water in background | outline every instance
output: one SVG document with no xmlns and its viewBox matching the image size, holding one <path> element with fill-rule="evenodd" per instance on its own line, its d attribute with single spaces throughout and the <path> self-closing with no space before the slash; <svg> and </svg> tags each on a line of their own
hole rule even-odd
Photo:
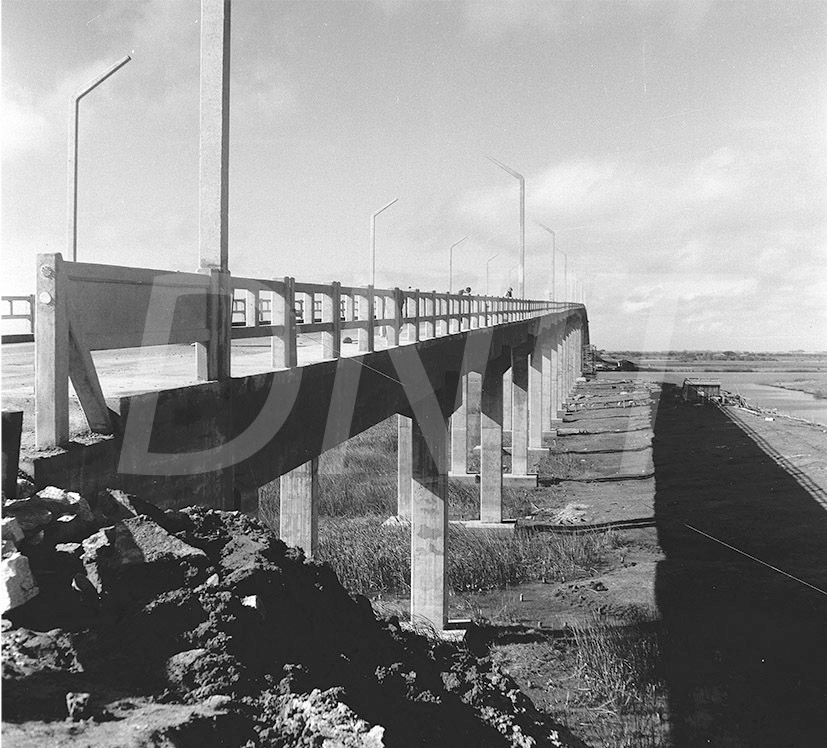
<svg viewBox="0 0 827 748">
<path fill-rule="evenodd" d="M 722 389 L 742 396 L 751 403 L 766 409 L 776 409 L 780 413 L 827 425 L 827 400 L 819 399 L 810 394 L 771 386 L 773 382 L 789 382 L 796 378 L 806 378 L 806 374 L 793 374 L 786 372 L 683 372 L 677 371 L 657 372 L 646 371 L 642 372 L 599 372 L 598 379 L 638 379 L 647 381 L 668 382 L 680 385 L 687 378 L 704 378 L 713 379 L 721 382 Z"/>
</svg>

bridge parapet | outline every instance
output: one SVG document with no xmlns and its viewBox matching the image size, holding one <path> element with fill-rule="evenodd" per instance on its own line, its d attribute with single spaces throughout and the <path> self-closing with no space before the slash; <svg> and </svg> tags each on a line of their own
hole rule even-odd
<svg viewBox="0 0 827 748">
<path fill-rule="evenodd" d="M 199 369 L 201 380 L 228 378 L 232 340 L 270 337 L 273 369 L 296 367 L 297 338 L 301 335 L 320 335 L 324 360 L 341 356 L 341 337 L 352 331 L 358 338 L 360 352 L 374 352 L 380 335 L 385 346 L 394 346 L 532 318 L 575 306 L 551 301 L 380 288 L 297 282 L 293 277 L 266 279 L 232 277 L 229 272 L 213 271 L 213 276 L 227 276 L 220 284 L 211 275 L 66 261 L 57 253 L 37 256 L 37 297 L 18 297 L 34 303 L 27 318 L 36 319 L 36 442 L 39 449 L 64 445 L 69 439 L 68 384 L 71 380 L 91 431 L 109 435 L 115 427 L 91 355 L 91 351 L 195 342 L 217 361 L 227 361 L 225 367 Z"/>
</svg>

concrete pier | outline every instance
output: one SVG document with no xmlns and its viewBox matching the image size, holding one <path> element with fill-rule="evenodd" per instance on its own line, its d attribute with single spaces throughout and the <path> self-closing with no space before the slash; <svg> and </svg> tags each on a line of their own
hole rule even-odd
<svg viewBox="0 0 827 748">
<path fill-rule="evenodd" d="M 542 349 L 544 337 L 542 333 L 534 337 L 529 359 L 528 382 L 528 412 L 529 422 L 528 445 L 529 450 L 539 450 L 542 446 L 544 385 L 543 368 L 543 358 Z"/>
<path fill-rule="evenodd" d="M 517 476 L 526 475 L 528 470 L 528 381 L 529 377 L 528 350 L 514 348 L 511 355 L 512 389 L 512 441 L 511 453 L 512 459 L 511 474 Z"/>
<path fill-rule="evenodd" d="M 319 493 L 318 470 L 318 457 L 313 459 L 280 476 L 280 537 L 286 544 L 301 547 L 307 556 L 312 556 L 316 553 L 318 545 L 318 499 Z"/>
<path fill-rule="evenodd" d="M 457 395 L 457 407 L 451 418 L 451 472 L 455 474 L 466 474 L 468 463 L 467 457 L 468 447 L 467 435 L 468 403 L 468 375 L 463 375 L 460 379 Z"/>
<path fill-rule="evenodd" d="M 483 374 L 480 414 L 481 447 L 480 460 L 480 521 L 485 522 L 502 522 L 502 490 L 503 484 L 502 465 L 503 443 L 503 378 L 501 369 L 492 366 Z"/>
<path fill-rule="evenodd" d="M 397 493 L 397 516 L 406 519 L 411 519 L 411 505 L 412 495 L 411 490 L 412 468 L 412 418 L 399 414 L 397 418 L 398 456 Z"/>
<path fill-rule="evenodd" d="M 411 523 L 411 620 L 423 619 L 429 622 L 440 632 L 447 625 L 447 609 L 446 560 L 448 533 L 447 490 L 448 454 L 447 432 L 448 422 L 445 417 L 442 429 L 429 428 L 427 439 L 421 424 L 414 418 L 412 425 L 411 459 L 412 469 L 411 491 L 412 495 Z"/>
</svg>

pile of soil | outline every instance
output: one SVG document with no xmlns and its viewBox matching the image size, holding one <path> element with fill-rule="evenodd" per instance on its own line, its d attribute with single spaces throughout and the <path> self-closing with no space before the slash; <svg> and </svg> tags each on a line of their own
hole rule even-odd
<svg viewBox="0 0 827 748">
<path fill-rule="evenodd" d="M 548 720 L 483 651 L 406 630 L 395 617 L 377 618 L 367 598 L 349 596 L 328 566 L 306 558 L 299 549 L 288 547 L 259 522 L 241 514 L 197 507 L 166 511 L 112 491 L 88 504 L 99 517 L 99 501 L 122 506 L 121 517 L 76 543 L 20 542 L 40 591 L 34 598 L 5 612 L 3 622 L 3 738 L 6 745 L 299 746 L 584 746 L 566 730 Z"/>
</svg>

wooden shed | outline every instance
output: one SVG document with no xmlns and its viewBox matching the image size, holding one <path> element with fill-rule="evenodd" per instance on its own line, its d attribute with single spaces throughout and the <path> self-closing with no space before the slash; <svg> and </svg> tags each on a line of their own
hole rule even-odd
<svg viewBox="0 0 827 748">
<path fill-rule="evenodd" d="M 710 402 L 714 399 L 719 399 L 721 392 L 721 384 L 720 380 L 687 378 L 684 381 L 682 389 L 682 398 L 685 402 L 694 403 Z"/>
</svg>

